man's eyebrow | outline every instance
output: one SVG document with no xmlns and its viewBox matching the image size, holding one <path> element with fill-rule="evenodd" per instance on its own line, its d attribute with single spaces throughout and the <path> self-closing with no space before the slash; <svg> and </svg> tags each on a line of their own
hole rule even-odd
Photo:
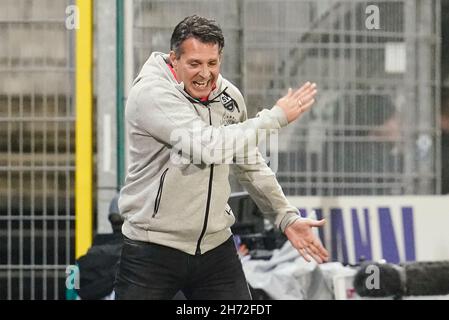
<svg viewBox="0 0 449 320">
<path fill-rule="evenodd" d="M 197 63 L 201 64 L 203 62 L 199 59 L 191 58 L 193 59 L 189 59 L 188 58 L 187 63 Z M 211 59 L 207 61 L 210 63 L 211 62 L 216 62 L 219 60 L 217 59 Z"/>
<path fill-rule="evenodd" d="M 187 63 L 197 62 L 198 63 L 202 62 L 198 59 L 189 59 L 188 58 Z"/>
</svg>

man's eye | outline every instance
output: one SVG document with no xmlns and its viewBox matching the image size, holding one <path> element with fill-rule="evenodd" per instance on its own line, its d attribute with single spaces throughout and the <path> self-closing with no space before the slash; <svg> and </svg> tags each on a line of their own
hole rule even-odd
<svg viewBox="0 0 449 320">
<path fill-rule="evenodd" d="M 196 63 L 191 63 L 190 66 L 192 67 L 196 67 L 199 65 Z"/>
</svg>

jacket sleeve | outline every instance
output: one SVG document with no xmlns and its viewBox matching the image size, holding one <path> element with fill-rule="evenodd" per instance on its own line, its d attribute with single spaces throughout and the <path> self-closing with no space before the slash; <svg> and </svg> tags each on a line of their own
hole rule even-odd
<svg viewBox="0 0 449 320">
<path fill-rule="evenodd" d="M 299 210 L 295 207 L 291 205 L 285 196 L 276 178 L 275 174 L 266 163 L 264 158 L 256 147 L 256 159 L 249 164 L 239 162 L 231 165 L 231 170 L 241 184 L 248 192 L 264 215 L 278 227 L 283 233 L 285 228 L 296 220 L 300 219 Z M 239 104 L 243 110 L 242 121 L 246 121 L 247 117 L 246 107 L 242 97 Z"/>
<path fill-rule="evenodd" d="M 285 114 L 280 107 L 275 106 L 270 110 L 264 110 L 256 117 L 240 123 L 221 127 L 214 127 L 203 121 L 189 102 L 175 88 L 159 83 L 152 86 L 148 84 L 131 93 L 127 103 L 126 112 L 126 118 L 132 130 L 137 134 L 149 135 L 173 148 L 175 152 L 190 160 L 200 159 L 200 163 L 206 164 L 221 163 L 231 163 L 239 150 L 234 147 L 238 145 L 247 150 L 247 145 L 257 145 L 259 129 L 278 129 L 288 124 Z"/>
</svg>

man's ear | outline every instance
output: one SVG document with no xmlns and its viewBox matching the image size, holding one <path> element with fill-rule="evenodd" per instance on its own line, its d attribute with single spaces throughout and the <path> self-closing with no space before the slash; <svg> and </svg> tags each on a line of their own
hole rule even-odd
<svg viewBox="0 0 449 320">
<path fill-rule="evenodd" d="M 177 60 L 176 55 L 174 51 L 170 51 L 169 56 L 170 62 L 174 68 L 175 66 L 176 68 L 177 62 Z"/>
</svg>

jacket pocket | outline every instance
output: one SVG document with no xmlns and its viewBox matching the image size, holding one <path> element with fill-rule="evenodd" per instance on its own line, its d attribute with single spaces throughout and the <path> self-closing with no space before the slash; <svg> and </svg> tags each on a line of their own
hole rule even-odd
<svg viewBox="0 0 449 320">
<path fill-rule="evenodd" d="M 153 218 L 157 215 L 159 208 L 162 195 L 163 187 L 166 175 L 168 171 L 168 167 L 162 174 L 160 178 L 160 181 L 158 190 L 155 201 L 154 208 L 154 212 L 152 216 Z"/>
</svg>

